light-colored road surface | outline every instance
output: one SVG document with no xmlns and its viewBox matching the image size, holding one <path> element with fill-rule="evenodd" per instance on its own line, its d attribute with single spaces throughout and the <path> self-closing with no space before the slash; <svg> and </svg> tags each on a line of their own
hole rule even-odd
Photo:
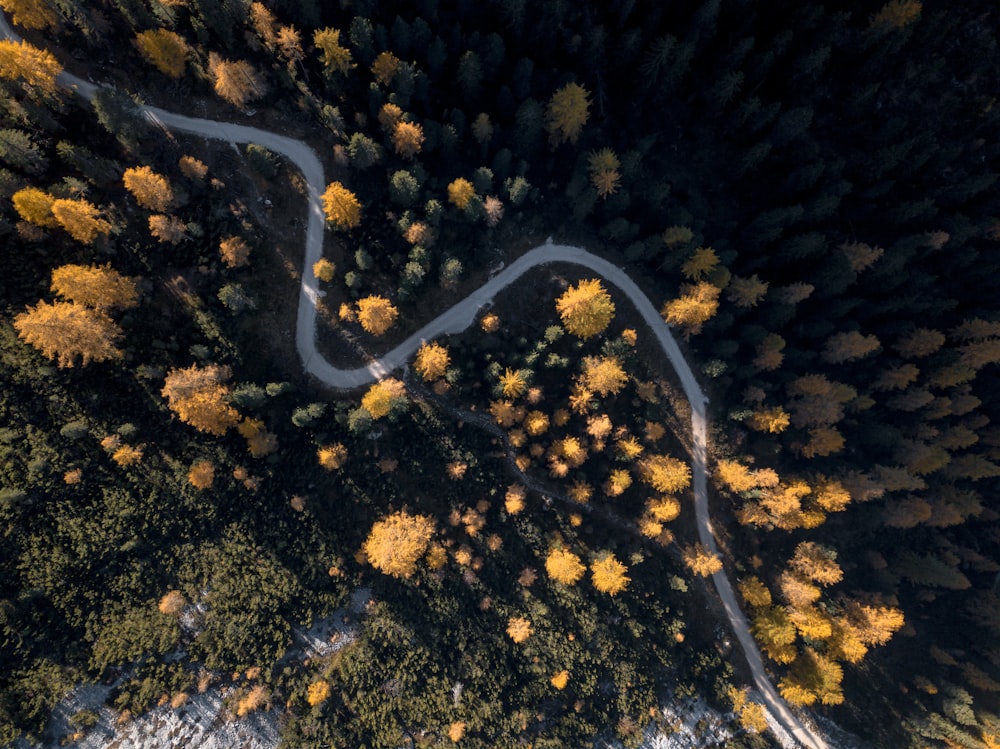
<svg viewBox="0 0 1000 749">
<path fill-rule="evenodd" d="M 232 143 L 256 143 L 288 158 L 302 173 L 308 185 L 308 224 L 297 317 L 296 344 L 306 370 L 333 389 L 349 390 L 371 383 L 406 363 L 423 341 L 464 331 L 473 323 L 478 312 L 502 290 L 528 271 L 545 263 L 569 263 L 585 267 L 618 288 L 634 305 L 674 367 L 692 409 L 693 456 L 692 466 L 697 525 L 700 541 L 718 553 L 708 509 L 706 397 L 664 320 L 644 293 L 619 266 L 577 247 L 548 243 L 530 250 L 456 305 L 434 319 L 382 357 L 365 367 L 341 370 L 325 360 L 315 346 L 318 285 L 311 266 L 323 255 L 324 218 L 321 197 L 326 185 L 322 165 L 311 147 L 299 141 L 251 127 L 189 117 L 146 106 L 140 109 L 148 120 L 171 130 Z M 727 576 L 721 571 L 712 576 L 731 625 L 743 649 L 757 687 L 769 709 L 783 727 L 803 745 L 812 749 L 827 749 L 826 742 L 793 714 L 768 678 L 760 654 Z M 98 89 L 95 85 L 65 73 L 59 79 L 60 84 L 90 100 Z M 0 12 L 0 33 L 9 38 L 19 39 Z"/>
</svg>

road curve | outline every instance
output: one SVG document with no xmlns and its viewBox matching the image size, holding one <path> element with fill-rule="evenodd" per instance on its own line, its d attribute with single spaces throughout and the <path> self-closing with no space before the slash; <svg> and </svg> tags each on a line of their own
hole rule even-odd
<svg viewBox="0 0 1000 749">
<path fill-rule="evenodd" d="M 251 127 L 186 116 L 143 105 L 139 110 L 149 121 L 170 130 L 233 143 L 256 143 L 286 157 L 301 171 L 307 183 L 308 224 L 297 314 L 296 345 L 306 371 L 333 389 L 349 390 L 371 383 L 406 363 L 423 341 L 466 330 L 473 323 L 480 309 L 526 272 L 545 263 L 568 263 L 582 266 L 604 278 L 627 296 L 649 327 L 676 372 L 691 408 L 693 445 L 692 468 L 697 526 L 700 541 L 718 554 L 708 508 L 706 407 L 708 400 L 666 324 L 651 302 L 622 268 L 579 247 L 548 243 L 528 251 L 460 302 L 431 321 L 379 359 L 364 367 L 343 370 L 332 365 L 316 350 L 315 339 L 317 311 L 316 303 L 320 294 L 312 266 L 322 255 L 325 223 L 321 195 L 325 187 L 324 168 L 313 150 L 301 141 Z M 824 739 L 804 725 L 785 703 L 767 676 L 762 658 L 727 576 L 721 571 L 713 575 L 713 581 L 766 706 L 775 718 L 800 744 L 811 749 L 828 749 Z M 90 101 L 99 87 L 65 72 L 60 74 L 58 83 Z M 0 35 L 12 40 L 21 40 L 9 25 L 5 15 L 0 12 Z"/>
</svg>

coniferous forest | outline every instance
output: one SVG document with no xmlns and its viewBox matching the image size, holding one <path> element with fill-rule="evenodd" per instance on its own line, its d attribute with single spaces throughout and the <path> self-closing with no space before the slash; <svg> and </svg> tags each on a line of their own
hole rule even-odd
<svg viewBox="0 0 1000 749">
<path fill-rule="evenodd" d="M 773 682 L 788 705 L 854 736 L 858 747 L 1000 747 L 1000 259 L 1000 189 L 999 14 L 990 0 L 616 0 L 413 0 L 0 0 L 22 42 L 0 41 L 0 604 L 0 743 L 76 741 L 99 723 L 97 710 L 78 710 L 61 736 L 48 729 L 51 711 L 79 684 L 105 684 L 119 725 L 217 689 L 230 719 L 272 713 L 286 747 L 639 745 L 650 728 L 671 732 L 659 708 L 667 699 L 702 699 L 726 716 L 727 747 L 775 746 L 710 576 L 721 567 L 733 581 Z M 497 296 L 467 331 L 424 343 L 406 368 L 346 393 L 305 374 L 294 340 L 301 279 L 319 279 L 317 348 L 335 366 L 355 367 L 377 358 L 546 238 L 589 250 L 624 268 L 658 307 L 709 397 L 709 502 L 720 555 L 697 542 L 691 482 L 691 408 L 672 368 L 627 298 L 580 267 L 556 264 L 535 269 Z M 308 185 L 295 166 L 267 148 L 176 133 L 138 111 L 141 105 L 268 130 L 309 144 L 326 171 L 324 257 L 304 267 Z M 330 653 L 305 657 L 300 633 L 335 614 L 354 633 Z M 92 103 L 57 83 L 60 70 L 99 85 Z M 362 613 L 341 613 L 358 591 L 371 594 Z"/>
</svg>

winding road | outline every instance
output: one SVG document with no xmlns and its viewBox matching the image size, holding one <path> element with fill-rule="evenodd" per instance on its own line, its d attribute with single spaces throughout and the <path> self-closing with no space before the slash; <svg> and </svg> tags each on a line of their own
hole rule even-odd
<svg viewBox="0 0 1000 749">
<path fill-rule="evenodd" d="M 405 364 L 424 341 L 464 331 L 473 323 L 479 310 L 510 284 L 531 269 L 550 263 L 569 263 L 587 268 L 618 288 L 631 301 L 670 360 L 691 406 L 693 446 L 692 466 L 697 526 L 700 541 L 718 554 L 708 507 L 707 477 L 707 431 L 706 408 L 708 401 L 670 330 L 647 296 L 620 267 L 579 247 L 547 243 L 525 253 L 460 302 L 431 321 L 379 359 L 361 368 L 343 369 L 333 366 L 315 349 L 317 301 L 321 294 L 311 266 L 322 256 L 325 223 L 321 195 L 325 187 L 324 170 L 314 151 L 303 142 L 251 127 L 185 116 L 154 107 L 142 106 L 138 110 L 149 121 L 169 130 L 232 143 L 256 143 L 286 157 L 300 170 L 308 186 L 308 220 L 303 269 L 297 312 L 296 345 L 306 371 L 333 389 L 348 390 L 369 384 Z M 827 749 L 827 743 L 792 712 L 769 680 L 758 648 L 726 574 L 722 571 L 713 574 L 713 581 L 767 709 L 790 735 L 808 749 Z M 57 83 L 90 101 L 98 89 L 96 85 L 64 72 Z M 0 12 L 0 35 L 15 41 L 21 40 Z"/>
</svg>

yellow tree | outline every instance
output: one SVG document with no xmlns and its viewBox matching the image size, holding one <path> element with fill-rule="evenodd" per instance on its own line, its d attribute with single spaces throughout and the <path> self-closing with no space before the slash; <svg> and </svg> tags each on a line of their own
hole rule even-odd
<svg viewBox="0 0 1000 749">
<path fill-rule="evenodd" d="M 448 185 L 447 190 L 449 201 L 458 208 L 464 210 L 469 204 L 475 196 L 475 189 L 471 182 L 463 178 L 457 178 Z"/>
<path fill-rule="evenodd" d="M 523 371 L 506 368 L 505 372 L 500 376 L 500 386 L 502 393 L 505 398 L 516 398 L 525 392 L 527 388 L 527 380 Z"/>
<path fill-rule="evenodd" d="M 773 433 L 781 433 L 790 425 L 790 416 L 781 406 L 771 408 L 755 410 L 747 421 L 748 426 L 757 431 Z"/>
<path fill-rule="evenodd" d="M 58 199 L 53 202 L 51 209 L 54 217 L 61 227 L 75 239 L 86 244 L 90 244 L 100 235 L 107 235 L 111 230 L 110 223 L 99 217 L 99 208 L 84 200 Z"/>
<path fill-rule="evenodd" d="M 240 237 L 234 236 L 229 236 L 223 238 L 220 242 L 220 255 L 223 263 L 230 268 L 236 268 L 248 265 L 249 261 L 250 248 L 246 241 Z"/>
<path fill-rule="evenodd" d="M 100 310 L 115 308 L 126 309 L 135 307 L 138 302 L 138 292 L 135 282 L 123 276 L 106 264 L 102 267 L 67 264 L 54 269 L 52 273 L 51 291 L 70 301 Z"/>
<path fill-rule="evenodd" d="M 400 121 L 395 124 L 391 138 L 395 151 L 405 159 L 411 160 L 420 152 L 425 138 L 422 126 L 417 123 Z"/>
<path fill-rule="evenodd" d="M 829 547 L 813 542 L 800 542 L 797 546 L 793 556 L 789 563 L 789 567 L 796 573 L 823 586 L 828 586 L 839 582 L 843 577 L 843 572 L 836 561 L 836 551 Z"/>
<path fill-rule="evenodd" d="M 322 197 L 324 209 L 327 221 L 339 228 L 349 229 L 358 227 L 361 222 L 361 205 L 354 193 L 349 190 L 339 181 L 334 181 L 327 187 Z"/>
<path fill-rule="evenodd" d="M 589 356 L 584 358 L 581 379 L 581 383 L 586 390 L 604 397 L 610 394 L 617 394 L 629 380 L 617 357 L 599 357 Z"/>
<path fill-rule="evenodd" d="M 573 585 L 581 578 L 586 569 L 578 556 L 566 549 L 554 548 L 549 553 L 546 559 L 545 565 L 547 573 L 556 581 L 566 585 Z"/>
<path fill-rule="evenodd" d="M 189 155 L 185 155 L 179 158 L 178 164 L 181 171 L 184 176 L 193 181 L 200 182 L 207 176 L 208 166 L 198 159 Z"/>
<path fill-rule="evenodd" d="M 26 187 L 14 193 L 11 198 L 15 209 L 23 220 L 43 228 L 54 228 L 60 225 L 52 213 L 52 207 L 56 198 L 44 191 L 33 187 Z"/>
<path fill-rule="evenodd" d="M 596 589 L 609 595 L 613 596 L 625 589 L 631 579 L 626 575 L 627 567 L 618 561 L 612 553 L 606 552 L 597 558 L 591 565 L 592 581 Z"/>
<path fill-rule="evenodd" d="M 673 493 L 685 488 L 691 483 L 691 468 L 682 461 L 666 455 L 651 455 L 638 462 L 641 479 L 659 492 L 664 493 Z"/>
<path fill-rule="evenodd" d="M 615 306 L 610 296 L 598 279 L 581 280 L 576 286 L 569 287 L 556 301 L 556 309 L 566 330 L 582 339 L 586 339 L 601 333 L 607 328 L 614 316 Z"/>
<path fill-rule="evenodd" d="M 201 459 L 192 464 L 188 474 L 188 481 L 191 485 L 200 490 L 205 490 L 211 487 L 214 482 L 215 474 L 215 468 L 212 461 L 205 459 Z"/>
<path fill-rule="evenodd" d="M 345 464 L 348 453 L 346 447 L 341 443 L 335 443 L 320 447 L 317 451 L 317 456 L 319 464 L 328 471 L 337 470 Z"/>
<path fill-rule="evenodd" d="M 405 396 L 405 385 L 400 381 L 393 378 L 387 378 L 372 385 L 362 398 L 361 405 L 368 411 L 372 418 L 377 420 L 389 414 L 395 402 Z"/>
<path fill-rule="evenodd" d="M 58 17 L 46 0 L 0 0 L 0 8 L 11 15 L 12 22 L 27 29 L 44 29 L 55 28 L 58 24 Z"/>
<path fill-rule="evenodd" d="M 685 564 L 694 574 L 705 577 L 711 576 L 722 569 L 722 563 L 718 556 L 702 543 L 685 546 L 682 550 L 682 558 Z"/>
<path fill-rule="evenodd" d="M 666 303 L 662 309 L 661 314 L 667 323 L 673 326 L 681 327 L 687 335 L 697 334 L 705 323 L 715 315 L 718 309 L 720 289 L 709 282 L 701 282 L 694 285 L 682 285 L 680 297 Z"/>
<path fill-rule="evenodd" d="M 235 106 L 242 108 L 250 101 L 261 97 L 266 91 L 265 85 L 257 72 L 250 63 L 244 60 L 229 61 L 221 59 L 216 53 L 211 53 L 209 57 L 209 70 L 214 80 L 214 90 L 222 98 Z"/>
<path fill-rule="evenodd" d="M 62 66 L 51 53 L 37 48 L 23 41 L 0 40 L 0 78 L 10 80 L 23 79 L 27 84 L 48 92 L 54 92 L 56 85 L 56 79 L 62 71 Z"/>
<path fill-rule="evenodd" d="M 692 254 L 681 266 L 681 271 L 685 277 L 692 281 L 700 281 L 705 279 L 713 273 L 719 266 L 720 260 L 715 250 L 710 247 L 699 247 Z"/>
<path fill-rule="evenodd" d="M 167 374 L 161 394 L 167 398 L 169 408 L 176 413 L 181 420 L 201 431 L 220 436 L 240 421 L 240 415 L 229 403 L 230 389 L 226 383 L 231 376 L 230 367 L 212 364 L 202 368 L 196 365 L 183 369 L 173 369 Z"/>
<path fill-rule="evenodd" d="M 747 491 L 756 487 L 757 483 L 751 471 L 737 461 L 724 459 L 718 461 L 714 475 L 718 482 L 729 491 L 739 493 Z"/>
<path fill-rule="evenodd" d="M 387 51 L 382 51 L 375 59 L 370 69 L 378 82 L 384 85 L 391 84 L 400 66 L 401 62 L 399 58 Z"/>
<path fill-rule="evenodd" d="M 314 276 L 320 281 L 329 283 L 335 277 L 336 267 L 335 263 L 327 258 L 321 258 L 313 264 L 312 269 Z"/>
<path fill-rule="evenodd" d="M 592 184 L 595 188 L 599 197 L 604 198 L 615 193 L 620 182 L 620 162 L 613 150 L 608 147 L 589 154 L 588 161 L 588 167 Z"/>
<path fill-rule="evenodd" d="M 507 633 L 515 643 L 520 643 L 525 641 L 532 633 L 532 626 L 528 619 L 520 617 L 511 617 L 508 622 Z"/>
<path fill-rule="evenodd" d="M 320 705 L 328 699 L 331 693 L 331 685 L 326 681 L 321 679 L 310 684 L 307 690 L 307 701 L 310 706 L 315 707 Z"/>
<path fill-rule="evenodd" d="M 190 51 L 188 44 L 179 34 L 162 28 L 140 32 L 136 37 L 136 44 L 143 57 L 155 67 L 168 76 L 175 79 L 180 78 L 185 72 L 186 60 Z"/>
<path fill-rule="evenodd" d="M 589 94 L 585 88 L 576 83 L 570 83 L 555 91 L 547 106 L 546 115 L 546 127 L 550 135 L 550 142 L 554 147 L 565 142 L 576 143 L 589 116 Z"/>
<path fill-rule="evenodd" d="M 447 349 L 442 344 L 424 342 L 417 352 L 414 366 L 416 370 L 424 380 L 429 382 L 443 377 L 450 363 L 450 357 Z"/>
<path fill-rule="evenodd" d="M 340 30 L 331 27 L 315 30 L 313 38 L 313 42 L 322 55 L 322 63 L 327 70 L 338 72 L 345 75 L 354 67 L 351 52 L 340 43 Z"/>
<path fill-rule="evenodd" d="M 122 357 L 122 353 L 116 346 L 122 332 L 112 319 L 103 313 L 74 303 L 62 302 L 49 303 L 40 302 L 14 318 L 13 325 L 22 339 L 42 352 L 46 357 L 57 361 L 59 367 L 73 367 L 78 356 L 83 367 L 92 361 L 99 362 Z"/>
<path fill-rule="evenodd" d="M 179 217 L 172 215 L 158 214 L 154 214 L 149 217 L 148 224 L 151 236 L 163 243 L 176 244 L 185 238 L 186 224 Z"/>
<path fill-rule="evenodd" d="M 361 325 L 367 332 L 377 336 L 382 335 L 390 329 L 398 317 L 398 310 L 389 300 L 383 297 L 374 295 L 360 299 L 357 303 L 357 316 Z"/>
<path fill-rule="evenodd" d="M 392 514 L 374 524 L 362 548 L 369 563 L 384 574 L 407 579 L 416 571 L 416 565 L 427 549 L 434 531 L 434 523 L 429 517 L 421 515 L 411 515 L 404 510 Z"/>
<path fill-rule="evenodd" d="M 127 168 L 123 175 L 123 182 L 126 188 L 136 199 L 139 205 L 157 212 L 164 212 L 169 209 L 174 199 L 173 191 L 167 179 L 147 166 Z"/>
</svg>

